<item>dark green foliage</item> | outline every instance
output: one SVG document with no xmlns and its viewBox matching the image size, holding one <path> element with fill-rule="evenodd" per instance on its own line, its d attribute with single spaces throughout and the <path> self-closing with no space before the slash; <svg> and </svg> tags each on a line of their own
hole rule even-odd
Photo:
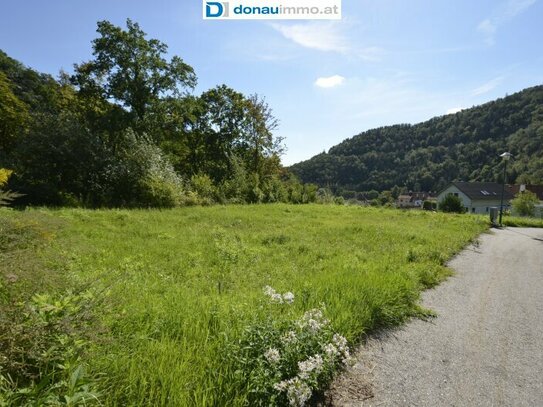
<svg viewBox="0 0 543 407">
<path fill-rule="evenodd" d="M 94 60 L 76 66 L 76 72 L 72 80 L 82 93 L 108 100 L 112 99 L 128 109 L 132 126 L 143 124 L 150 108 L 166 96 L 182 96 L 184 88 L 193 88 L 196 84 L 196 77 L 192 68 L 188 65 L 178 56 L 173 56 L 169 62 L 163 57 L 167 52 L 167 45 L 155 39 L 145 39 L 146 35 L 137 24 L 128 19 L 126 31 L 106 21 L 99 21 L 97 31 L 101 36 L 93 41 L 93 50 Z"/>
<path fill-rule="evenodd" d="M 423 210 L 436 210 L 437 208 L 437 203 L 435 202 L 426 200 L 426 201 L 423 202 Z"/>
<path fill-rule="evenodd" d="M 211 89 L 198 96 L 187 95 L 196 84 L 196 76 L 192 68 L 176 56 L 166 60 L 167 45 L 155 39 L 148 39 L 137 23 L 127 20 L 126 29 L 104 21 L 98 23 L 98 38 L 93 41 L 93 60 L 77 65 L 73 76 L 61 73 L 59 81 L 31 70 L 0 52 L 0 167 L 15 171 L 9 187 L 26 195 L 17 204 L 64 205 L 75 206 L 168 207 L 219 202 L 255 203 L 286 202 L 306 203 L 316 200 L 313 187 L 305 186 L 283 169 L 279 157 L 283 150 L 282 139 L 273 135 L 278 123 L 264 99 L 256 95 L 246 96 L 224 85 Z M 15 196 L 3 193 L 2 202 Z"/>
<path fill-rule="evenodd" d="M 442 201 L 439 202 L 438 206 L 439 210 L 443 212 L 456 213 L 464 213 L 465 209 L 460 198 L 452 194 L 448 194 L 448 195 L 444 197 Z"/>
<path fill-rule="evenodd" d="M 524 216 L 533 217 L 535 214 L 535 207 L 539 202 L 537 195 L 532 192 L 528 191 L 524 191 L 524 192 L 517 194 L 515 198 L 511 203 L 513 208 L 519 216 Z"/>
<path fill-rule="evenodd" d="M 500 154 L 504 151 L 509 151 L 516 157 L 509 168 L 511 180 L 526 183 L 541 183 L 543 179 L 543 100 L 543 86 L 537 86 L 498 100 L 454 114 L 435 118 L 416 125 L 403 124 L 370 130 L 346 140 L 331 149 L 308 160 L 294 165 L 290 169 L 305 182 L 312 182 L 322 186 L 333 186 L 334 192 L 339 193 L 343 190 L 357 191 L 380 190 L 391 190 L 395 185 L 404 186 L 411 190 L 438 191 L 454 180 L 473 181 L 501 181 Z"/>
</svg>

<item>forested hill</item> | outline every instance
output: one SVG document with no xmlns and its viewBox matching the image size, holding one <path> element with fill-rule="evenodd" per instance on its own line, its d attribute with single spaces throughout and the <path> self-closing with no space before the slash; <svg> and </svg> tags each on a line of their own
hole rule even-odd
<svg viewBox="0 0 543 407">
<path fill-rule="evenodd" d="M 536 86 L 503 98 L 453 114 L 434 118 L 428 121 L 414 125 L 405 124 L 383 127 L 367 131 L 353 137 L 306 161 L 295 164 L 290 169 L 304 181 L 331 187 L 337 194 L 352 191 L 389 190 L 395 186 L 406 187 L 411 190 L 437 191 L 453 180 L 476 181 L 501 181 L 503 169 L 500 164 L 499 154 L 508 150 L 515 156 L 508 169 L 508 181 L 543 183 L 543 86 Z"/>
</svg>

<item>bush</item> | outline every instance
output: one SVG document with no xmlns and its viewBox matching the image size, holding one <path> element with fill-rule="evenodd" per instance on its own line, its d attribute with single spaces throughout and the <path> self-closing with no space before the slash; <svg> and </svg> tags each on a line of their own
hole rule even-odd
<svg viewBox="0 0 543 407">
<path fill-rule="evenodd" d="M 427 200 L 423 202 L 423 210 L 431 211 L 437 209 L 437 203 L 433 201 L 429 201 Z"/>
<path fill-rule="evenodd" d="M 190 182 L 192 190 L 198 195 L 202 204 L 209 204 L 213 203 L 216 199 L 217 193 L 217 189 L 214 184 L 210 177 L 206 174 L 197 174 L 192 176 Z"/>
<path fill-rule="evenodd" d="M 144 135 L 138 135 L 129 128 L 122 135 L 120 145 L 114 157 L 114 161 L 106 171 L 108 175 L 106 185 L 109 205 L 118 206 L 141 207 L 173 207 L 181 204 L 185 191 L 182 179 L 176 172 L 172 165 L 160 148 Z"/>
<path fill-rule="evenodd" d="M 0 168 L 0 206 L 7 206 L 15 199 L 19 197 L 24 196 L 21 194 L 7 190 L 2 189 L 7 183 L 13 171 L 8 169 Z"/>
<path fill-rule="evenodd" d="M 535 206 L 539 203 L 539 199 L 537 198 L 536 194 L 530 191 L 526 191 L 520 193 L 516 195 L 515 199 L 513 199 L 511 203 L 513 208 L 516 213 L 520 216 L 535 217 Z"/>
<path fill-rule="evenodd" d="M 464 213 L 465 209 L 460 198 L 452 194 L 448 194 L 448 195 L 444 197 L 442 201 L 439 202 L 438 206 L 440 211 L 444 212 L 455 213 Z"/>
<path fill-rule="evenodd" d="M 56 297 L 47 294 L 35 295 L 26 303 L 4 305 L 0 319 L 0 405 L 48 405 L 52 406 L 89 404 L 98 399 L 98 393 L 94 391 L 95 381 L 86 376 L 82 356 L 89 344 L 85 336 L 89 331 L 89 322 L 92 317 L 91 310 L 94 296 L 89 292 L 78 294 L 69 293 Z"/>
<path fill-rule="evenodd" d="M 294 294 L 288 292 L 281 295 L 268 285 L 264 290 L 270 301 L 262 307 L 266 311 L 264 318 L 256 320 L 244 330 L 242 337 L 227 354 L 230 359 L 225 363 L 234 364 L 240 383 L 246 383 L 250 395 L 248 401 L 251 406 L 286 405 L 295 406 L 305 406 L 316 390 L 320 389 L 332 379 L 334 371 L 342 365 L 352 362 L 347 341 L 344 337 L 334 332 L 323 308 L 307 310 L 300 318 L 284 318 L 291 312 L 288 308 L 294 300 Z"/>
</svg>

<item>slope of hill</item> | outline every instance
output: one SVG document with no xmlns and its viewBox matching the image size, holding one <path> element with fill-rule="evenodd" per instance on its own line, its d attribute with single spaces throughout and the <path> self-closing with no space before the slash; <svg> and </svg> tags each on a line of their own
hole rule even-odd
<svg viewBox="0 0 543 407">
<path fill-rule="evenodd" d="M 330 187 L 337 193 L 351 191 L 388 190 L 395 186 L 403 186 L 413 190 L 439 190 L 452 180 L 477 181 L 501 181 L 503 169 L 500 164 L 499 154 L 508 150 L 515 156 L 508 170 L 508 181 L 543 183 L 543 86 L 536 86 L 503 98 L 450 115 L 438 117 L 415 125 L 403 124 L 378 128 L 361 133 L 331 148 L 328 153 L 323 153 L 292 166 L 291 170 L 304 181 Z"/>
</svg>

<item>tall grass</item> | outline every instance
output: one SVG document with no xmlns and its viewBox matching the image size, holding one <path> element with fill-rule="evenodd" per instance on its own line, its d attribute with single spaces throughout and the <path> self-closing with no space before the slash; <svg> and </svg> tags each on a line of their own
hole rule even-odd
<svg viewBox="0 0 543 407">
<path fill-rule="evenodd" d="M 0 216 L 41 216 L 62 220 L 63 225 L 47 254 L 71 281 L 91 285 L 108 294 L 103 306 L 96 310 L 108 332 L 95 346 L 89 361 L 91 371 L 103 373 L 101 399 L 103 405 L 160 406 L 183 405 L 247 405 L 249 391 L 226 353 L 250 323 L 266 316 L 266 307 L 262 306 L 262 287 L 269 285 L 281 292 L 291 291 L 297 296 L 289 312 L 279 318 L 288 318 L 324 304 L 334 329 L 354 344 L 368 331 L 381 326 L 397 324 L 420 312 L 417 303 L 420 291 L 439 282 L 449 273 L 444 263 L 487 227 L 486 222 L 475 217 L 357 207 L 268 205 L 260 206 L 195 207 L 170 210 L 34 210 L 29 213 L 0 213 Z"/>
</svg>

